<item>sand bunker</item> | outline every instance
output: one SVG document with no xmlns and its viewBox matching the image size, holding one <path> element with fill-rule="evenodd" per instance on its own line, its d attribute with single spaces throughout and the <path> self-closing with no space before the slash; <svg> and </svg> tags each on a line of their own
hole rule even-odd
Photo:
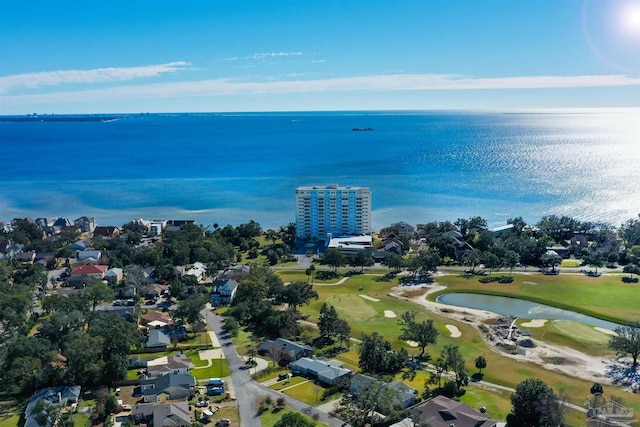
<svg viewBox="0 0 640 427">
<path fill-rule="evenodd" d="M 456 338 L 461 336 L 462 335 L 460 330 L 459 330 L 457 326 L 449 324 L 446 324 L 445 326 L 449 331 L 451 335 L 451 337 Z"/>
<path fill-rule="evenodd" d="M 419 343 L 418 343 L 414 341 L 407 341 L 407 344 L 411 347 L 418 347 Z"/>
<path fill-rule="evenodd" d="M 360 294 L 359 296 L 365 299 L 375 302 L 379 302 L 380 300 L 380 299 L 368 296 L 369 295 L 364 295 Z"/>
<path fill-rule="evenodd" d="M 391 310 L 384 310 L 384 313 L 385 317 L 390 318 L 396 318 L 397 316 L 395 312 Z"/>
<path fill-rule="evenodd" d="M 521 326 L 524 327 L 534 328 L 543 327 L 547 321 L 546 319 L 533 319 L 528 322 L 522 323 Z"/>
<path fill-rule="evenodd" d="M 617 336 L 617 333 L 615 331 L 608 329 L 600 327 L 594 327 L 594 329 L 605 334 L 616 336 Z"/>
</svg>

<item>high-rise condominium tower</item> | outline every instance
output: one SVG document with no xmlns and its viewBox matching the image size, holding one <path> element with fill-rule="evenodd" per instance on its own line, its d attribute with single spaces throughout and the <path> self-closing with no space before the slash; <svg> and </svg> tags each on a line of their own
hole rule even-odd
<svg viewBox="0 0 640 427">
<path fill-rule="evenodd" d="M 324 238 L 330 233 L 334 236 L 341 236 L 365 234 L 371 234 L 371 193 L 368 187 L 341 187 L 336 184 L 331 184 L 324 186 L 304 186 L 296 188 L 296 232 L 298 237 L 303 239 Z"/>
</svg>

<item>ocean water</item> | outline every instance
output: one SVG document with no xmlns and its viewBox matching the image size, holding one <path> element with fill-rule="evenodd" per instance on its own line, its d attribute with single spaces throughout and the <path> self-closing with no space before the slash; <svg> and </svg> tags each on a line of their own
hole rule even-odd
<svg viewBox="0 0 640 427">
<path fill-rule="evenodd" d="M 509 217 L 521 216 L 531 224 L 548 214 L 569 215 L 583 220 L 602 221 L 617 225 L 640 214 L 640 112 L 635 109 L 504 113 L 414 112 L 355 112 L 240 114 L 175 114 L 123 115 L 112 121 L 24 122 L 0 121 L 0 221 L 24 216 L 39 217 L 95 215 L 100 225 L 120 225 L 133 218 L 162 219 L 194 219 L 203 224 L 239 224 L 254 219 L 266 227 L 275 227 L 294 221 L 294 187 L 333 183 L 371 187 L 374 230 L 402 219 L 410 223 L 451 220 L 480 214 L 492 225 L 503 225 Z M 351 128 L 371 127 L 373 131 L 355 132 Z"/>
</svg>

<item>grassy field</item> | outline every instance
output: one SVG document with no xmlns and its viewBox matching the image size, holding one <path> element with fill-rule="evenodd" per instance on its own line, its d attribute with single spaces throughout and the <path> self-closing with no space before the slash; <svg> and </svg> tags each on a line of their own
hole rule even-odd
<svg viewBox="0 0 640 427">
<path fill-rule="evenodd" d="M 389 289 L 397 284 L 397 279 L 382 281 L 375 276 L 358 275 L 349 278 L 341 285 L 327 285 L 317 284 L 313 287 L 319 294 L 318 300 L 312 300 L 310 304 L 299 309 L 315 323 L 321 306 L 324 301 L 334 305 L 340 316 L 351 325 L 353 337 L 358 338 L 364 333 L 378 332 L 396 348 L 404 347 L 413 355 L 419 351 L 397 338 L 401 332 L 397 319 L 385 317 L 384 310 L 390 310 L 399 315 L 406 311 L 419 310 L 417 321 L 433 319 L 435 325 L 441 333 L 436 344 L 427 348 L 427 352 L 435 357 L 446 344 L 458 345 L 465 358 L 468 371 L 473 372 L 474 360 L 479 354 L 487 358 L 487 367 L 484 371 L 486 381 L 513 387 L 526 378 L 537 377 L 558 391 L 567 392 L 569 401 L 581 406 L 592 384 L 587 381 L 550 371 L 532 363 L 524 363 L 504 356 L 494 351 L 469 323 L 455 321 L 425 310 L 409 302 L 396 299 L 387 295 Z M 579 291 L 581 284 L 580 280 L 584 281 L 587 295 L 594 299 L 602 298 L 614 307 L 608 307 L 600 301 L 589 305 L 610 313 L 621 312 L 640 314 L 629 300 L 637 302 L 632 292 L 639 290 L 618 281 L 578 276 L 545 276 L 537 275 L 517 276 L 513 284 L 482 284 L 453 275 L 438 278 L 438 282 L 449 285 L 456 290 L 473 290 L 478 289 L 496 292 L 509 290 L 511 296 L 543 295 L 548 298 L 586 304 L 587 297 L 580 295 L 574 298 L 568 295 Z M 580 336 L 571 343 L 567 334 L 571 326 L 547 326 L 546 334 L 551 334 L 558 343 L 575 345 L 594 354 L 611 354 L 594 335 L 582 329 Z M 612 387 L 606 387 L 607 396 L 614 395 L 622 399 L 623 403 L 640 411 L 640 395 L 634 395 Z M 511 407 L 508 398 L 492 392 L 492 399 L 498 407 Z M 451 338 L 445 327 L 446 323 L 457 326 L 463 335 L 459 338 Z M 340 356 L 357 365 L 357 345 L 352 345 L 350 352 Z M 604 294 L 609 292 L 626 299 L 619 310 L 615 309 L 616 299 Z M 409 384 L 421 392 L 426 375 Z M 571 291 L 561 292 L 558 288 L 563 288 L 564 278 L 568 281 Z M 365 295 L 379 299 L 379 303 L 359 296 Z M 531 328 L 532 333 L 538 333 L 535 328 Z"/>
<path fill-rule="evenodd" d="M 560 320 L 547 322 L 544 326 L 539 328 L 523 328 L 529 330 L 534 339 L 542 340 L 551 344 L 565 346 L 569 347 L 593 356 L 604 357 L 612 354 L 607 345 L 611 336 L 598 331 L 591 326 L 572 321 Z M 521 319 L 518 323 L 525 323 L 526 319 Z"/>
<path fill-rule="evenodd" d="M 26 401 L 21 401 L 14 399 L 9 399 L 5 400 L 0 400 L 0 414 L 15 414 L 13 415 L 0 416 L 0 427 L 14 427 L 18 426 L 21 418 L 21 415 L 24 411 L 28 402 Z"/>
<path fill-rule="evenodd" d="M 282 390 L 283 393 L 307 404 L 311 406 L 314 406 L 321 403 L 322 393 L 324 392 L 325 388 L 320 385 L 316 384 L 312 381 L 308 381 L 287 389 Z"/>
</svg>

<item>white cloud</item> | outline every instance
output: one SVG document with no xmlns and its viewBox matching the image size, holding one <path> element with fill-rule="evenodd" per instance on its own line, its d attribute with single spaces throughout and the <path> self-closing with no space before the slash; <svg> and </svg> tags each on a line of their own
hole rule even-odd
<svg viewBox="0 0 640 427">
<path fill-rule="evenodd" d="M 291 56 L 302 56 L 302 52 L 271 52 L 267 53 L 256 53 L 247 58 L 249 59 L 262 60 L 268 58 L 284 57 Z"/>
<path fill-rule="evenodd" d="M 640 86 L 640 79 L 619 75 L 551 76 L 529 76 L 490 78 L 476 78 L 457 75 L 425 74 L 396 74 L 389 75 L 307 80 L 291 80 L 260 82 L 252 82 L 224 79 L 122 86 L 91 90 L 60 92 L 26 95 L 4 96 L 2 101 L 6 106 L 45 103 L 68 103 L 100 100 L 105 101 L 112 101 L 138 99 L 164 99 L 188 97 L 203 97 L 210 96 L 326 92 L 377 91 L 463 90 L 489 89 L 493 90 L 518 89 L 574 88 L 628 86 Z"/>
<path fill-rule="evenodd" d="M 0 77 L 0 93 L 7 93 L 14 89 L 23 88 L 37 88 L 45 86 L 53 86 L 62 84 L 79 83 L 90 84 L 97 83 L 132 80 L 139 78 L 146 78 L 168 73 L 173 73 L 185 69 L 190 63 L 182 61 L 168 63 L 135 67 L 118 68 L 114 67 L 102 68 L 87 70 L 64 70 L 19 74 Z"/>
</svg>

